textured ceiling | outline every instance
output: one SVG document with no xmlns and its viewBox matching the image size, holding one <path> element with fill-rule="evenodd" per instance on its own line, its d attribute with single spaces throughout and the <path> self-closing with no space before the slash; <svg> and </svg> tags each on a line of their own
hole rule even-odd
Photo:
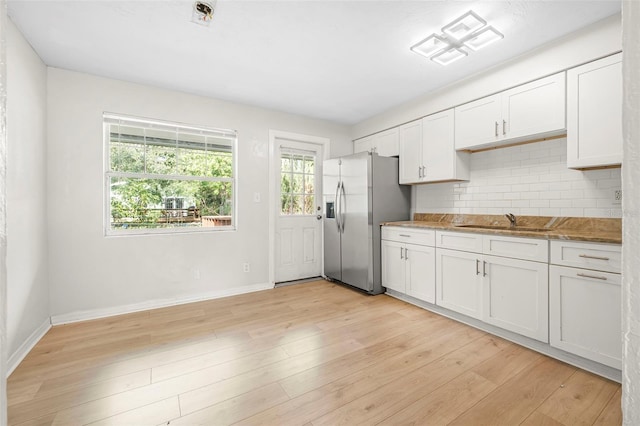
<svg viewBox="0 0 640 426">
<path fill-rule="evenodd" d="M 191 22 L 192 1 L 60 1 L 8 0 L 9 15 L 47 65 L 113 78 L 157 86 L 349 124 L 353 124 L 423 94 L 478 72 L 620 11 L 621 1 L 313 1 L 262 1 L 218 0 L 211 27 L 204 27 Z M 412 52 L 408 48 L 471 8 L 505 35 L 505 39 L 444 68 Z"/>
</svg>

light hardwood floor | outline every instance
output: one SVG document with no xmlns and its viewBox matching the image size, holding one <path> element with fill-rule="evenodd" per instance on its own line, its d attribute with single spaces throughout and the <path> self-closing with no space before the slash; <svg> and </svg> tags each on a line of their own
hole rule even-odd
<svg viewBox="0 0 640 426">
<path fill-rule="evenodd" d="M 162 424 L 181 425 L 353 425 L 357 424 L 474 425 L 621 425 L 620 385 L 493 336 L 384 295 L 372 297 L 323 281 L 319 281 L 249 294 L 56 327 L 50 330 L 8 379 L 10 425 L 158 425 Z"/>
</svg>

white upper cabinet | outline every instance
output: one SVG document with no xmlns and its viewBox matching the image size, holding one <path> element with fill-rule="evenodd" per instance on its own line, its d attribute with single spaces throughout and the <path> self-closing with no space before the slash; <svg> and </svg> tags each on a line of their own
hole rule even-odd
<svg viewBox="0 0 640 426">
<path fill-rule="evenodd" d="M 567 165 L 571 168 L 586 168 L 621 165 L 622 159 L 622 54 L 620 53 L 572 69 L 567 72 Z"/>
<path fill-rule="evenodd" d="M 371 152 L 373 147 L 373 138 L 374 137 L 370 136 L 365 138 L 359 139 L 354 141 L 354 153 L 367 152 Z"/>
<path fill-rule="evenodd" d="M 399 128 L 398 127 L 382 132 L 354 141 L 354 153 L 365 152 L 375 152 L 382 156 L 390 157 L 399 155 Z"/>
<path fill-rule="evenodd" d="M 501 101 L 500 94 L 498 94 L 471 102 L 455 108 L 455 149 L 468 149 L 477 146 L 484 145 L 496 142 L 499 138 L 499 120 L 501 123 Z"/>
<path fill-rule="evenodd" d="M 407 124 L 400 127 L 400 164 L 399 183 L 408 184 L 455 180 L 469 180 L 468 153 L 459 153 L 454 150 L 454 110 L 450 109 L 439 113 L 430 115 L 422 119 Z"/>
<path fill-rule="evenodd" d="M 420 182 L 421 177 L 422 157 L 422 120 L 417 120 L 400 126 L 399 133 L 400 148 L 399 163 L 399 184 L 405 184 L 416 183 Z"/>
<path fill-rule="evenodd" d="M 455 108 L 455 150 L 471 150 L 522 141 L 536 137 L 544 137 L 563 133 L 566 127 L 565 112 L 565 72 L 552 75 Z"/>
<path fill-rule="evenodd" d="M 455 151 L 454 142 L 455 144 L 454 133 L 455 129 L 454 122 L 454 109 L 450 109 L 439 113 L 428 116 L 422 119 L 422 161 L 423 167 L 422 182 L 431 182 L 451 180 L 469 180 L 469 165 L 468 153 L 459 153 Z"/>
</svg>

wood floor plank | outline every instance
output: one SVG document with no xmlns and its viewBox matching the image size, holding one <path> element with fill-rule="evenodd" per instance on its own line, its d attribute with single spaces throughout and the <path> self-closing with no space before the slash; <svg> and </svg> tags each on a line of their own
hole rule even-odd
<svg viewBox="0 0 640 426">
<path fill-rule="evenodd" d="M 226 425 L 234 423 L 252 415 L 270 408 L 289 399 L 283 389 L 276 384 L 271 384 L 226 400 L 170 421 L 171 426 L 177 426 L 182 425 L 187 426 L 204 425 L 202 426 L 217 425 Z"/>
<path fill-rule="evenodd" d="M 285 403 L 252 417 L 241 423 L 246 425 L 269 424 L 301 424 L 319 417 L 344 405 L 413 371 L 451 351 L 466 345 L 485 345 L 477 335 L 469 334 L 474 331 L 467 327 L 462 327 L 456 331 L 451 330 L 439 339 L 431 338 L 432 336 L 424 335 L 419 344 L 413 347 L 407 347 L 397 351 L 397 345 L 387 345 L 387 352 L 377 352 L 375 358 L 378 362 L 374 368 L 360 368 L 356 366 L 352 372 L 343 372 L 344 376 L 340 377 L 321 387 L 304 393 L 305 388 L 297 389 L 300 395 Z M 288 393 L 294 393 L 290 387 Z M 336 368 L 329 368 L 330 372 Z"/>
<path fill-rule="evenodd" d="M 425 358 L 432 359 L 454 350 L 475 338 L 480 337 L 481 333 L 466 327 L 455 328 L 457 324 L 450 324 L 451 328 L 431 329 L 427 326 L 408 328 L 406 332 L 401 334 L 395 332 L 388 334 L 381 333 L 376 336 L 378 343 L 368 341 L 365 349 L 322 365 L 309 369 L 280 381 L 281 384 L 290 397 L 295 397 L 357 371 L 361 369 L 370 368 L 384 363 L 384 359 L 408 351 L 421 345 L 425 336 L 430 340 L 429 351 Z M 459 338 L 459 346 L 449 340 Z"/>
<path fill-rule="evenodd" d="M 464 425 L 477 424 L 490 419 L 492 423 L 499 425 L 515 425 L 521 423 L 576 371 L 576 368 L 544 356 L 537 362 L 522 371 L 486 397 L 480 402 L 450 423 L 452 425 Z"/>
<path fill-rule="evenodd" d="M 617 425 L 622 424 L 622 415 L 621 404 L 622 390 L 619 386 L 616 391 L 607 404 L 594 423 L 594 426 L 598 426 Z"/>
<path fill-rule="evenodd" d="M 386 295 L 368 296 L 338 284 L 319 281 L 54 327 L 41 340 L 7 380 L 10 425 L 64 425 L 105 424 L 128 425 L 162 424 L 251 425 L 372 424 L 557 424 L 621 425 L 621 386 L 543 356 L 522 347 Z"/>
<path fill-rule="evenodd" d="M 275 363 L 270 366 L 253 370 L 247 373 L 238 375 L 227 380 L 221 381 L 180 394 L 181 406 L 183 413 L 190 413 L 209 406 L 214 402 L 237 396 L 247 392 L 256 387 L 261 387 L 280 380 L 301 371 L 353 352 L 363 347 L 355 341 L 351 340 L 326 347 L 288 359 L 282 362 Z"/>
<path fill-rule="evenodd" d="M 179 401 L 177 396 L 169 398 L 135 409 L 104 419 L 89 424 L 93 426 L 115 426 L 132 425 L 139 426 L 154 426 L 160 424 L 168 424 L 169 421 L 180 416 Z"/>
<path fill-rule="evenodd" d="M 618 388 L 618 385 L 608 381 L 582 370 L 578 370 L 549 397 L 544 402 L 537 410 L 543 414 L 563 424 L 572 425 L 592 425 L 598 417 Z"/>
<path fill-rule="evenodd" d="M 61 410 L 92 401 L 132 389 L 139 388 L 150 384 L 150 369 L 140 371 L 67 392 L 56 393 L 52 393 L 35 398 L 29 401 L 13 405 L 9 411 L 9 423 L 20 423 L 38 417 L 38 415 L 54 413 Z"/>
<path fill-rule="evenodd" d="M 571 426 L 569 425 L 565 425 L 545 415 L 538 411 L 534 411 L 530 416 L 525 419 L 520 425 L 523 426 Z"/>
<path fill-rule="evenodd" d="M 453 379 L 474 366 L 499 352 L 510 343 L 492 336 L 487 336 L 479 339 L 480 345 L 469 344 L 456 351 L 451 352 L 436 361 L 416 370 L 408 375 L 402 376 L 390 383 L 373 390 L 369 393 L 323 416 L 312 421 L 314 426 L 327 425 L 349 425 L 360 422 L 371 424 L 379 423 L 429 393 Z"/>
<path fill-rule="evenodd" d="M 447 424 L 474 405 L 498 386 L 472 371 L 467 371 L 396 413 L 379 423 L 384 424 L 421 425 L 429 424 L 442 425 Z"/>
</svg>

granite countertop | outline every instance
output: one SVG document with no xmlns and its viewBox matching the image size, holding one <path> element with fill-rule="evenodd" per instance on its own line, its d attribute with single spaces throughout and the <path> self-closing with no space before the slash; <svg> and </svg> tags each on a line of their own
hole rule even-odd
<svg viewBox="0 0 640 426">
<path fill-rule="evenodd" d="M 512 228 L 508 219 L 504 215 L 452 214 L 416 213 L 412 221 L 390 222 L 385 222 L 381 225 L 455 231 L 548 239 L 568 240 L 622 244 L 622 219 L 608 218 L 552 217 L 544 216 L 517 216 L 517 226 Z M 478 227 L 468 227 L 472 225 Z"/>
</svg>

